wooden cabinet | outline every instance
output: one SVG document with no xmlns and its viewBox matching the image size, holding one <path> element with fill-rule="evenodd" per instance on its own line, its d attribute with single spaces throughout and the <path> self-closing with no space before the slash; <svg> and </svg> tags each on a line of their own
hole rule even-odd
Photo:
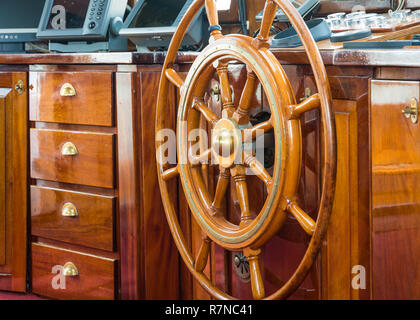
<svg viewBox="0 0 420 320">
<path fill-rule="evenodd" d="M 115 142 L 116 128 L 112 127 L 114 104 L 112 97 L 113 88 L 111 71 L 94 72 L 80 71 L 52 72 L 48 69 L 30 72 L 30 120 L 33 124 L 29 134 L 30 140 L 30 172 L 33 183 L 31 188 L 32 286 L 35 293 L 53 298 L 64 299 L 113 299 L 119 296 L 119 276 L 118 272 L 119 252 L 115 234 L 115 224 L 118 214 L 114 203 L 118 197 L 118 191 L 115 181 L 115 163 L 116 155 Z M 66 286 L 54 288 L 54 278 L 61 275 L 65 277 Z M 76 275 L 65 275 L 65 263 L 72 263 L 77 271 Z M 97 85 L 94 81 L 100 81 L 102 85 Z M 104 269 L 104 274 L 99 273 Z"/>
<path fill-rule="evenodd" d="M 27 250 L 27 134 L 27 77 L 25 72 L 0 72 L 0 290 L 25 292 L 27 287 L 26 280 Z"/>
<path fill-rule="evenodd" d="M 57 299 L 177 299 L 179 290 L 178 273 L 178 256 L 170 235 L 162 206 L 157 184 L 154 145 L 155 89 L 160 77 L 159 68 L 128 66 L 66 66 L 62 65 L 48 66 L 31 66 L 30 77 L 30 145 L 29 166 L 31 178 L 30 194 L 32 265 L 31 269 L 32 291 L 37 294 Z M 72 263 L 78 271 L 76 275 L 65 276 L 66 288 L 53 288 L 54 281 L 67 263 Z"/>
</svg>

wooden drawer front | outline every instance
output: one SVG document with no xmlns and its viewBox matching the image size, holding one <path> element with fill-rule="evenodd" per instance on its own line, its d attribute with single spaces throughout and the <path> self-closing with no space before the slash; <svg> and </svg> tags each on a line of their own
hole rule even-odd
<svg viewBox="0 0 420 320">
<path fill-rule="evenodd" d="M 68 72 L 64 73 L 42 72 L 30 72 L 30 83 L 32 87 L 30 91 L 30 120 L 34 121 L 53 122 L 71 124 L 109 126 L 113 126 L 112 89 L 112 72 Z M 75 95 L 71 95 L 68 84 L 70 84 L 75 90 Z M 64 95 L 70 93 L 70 97 Z"/>
<path fill-rule="evenodd" d="M 75 192 L 63 191 L 47 188 L 31 186 L 31 217 L 32 235 L 85 246 L 104 250 L 113 251 L 114 247 L 114 211 L 115 201 L 114 197 L 109 197 Z"/>
<path fill-rule="evenodd" d="M 34 243 L 32 245 L 32 282 L 33 292 L 40 295 L 57 299 L 86 300 L 108 300 L 115 299 L 116 292 L 115 287 L 117 264 L 116 260 L 85 254 L 73 251 L 45 245 Z M 77 269 L 79 275 L 71 276 L 63 276 L 63 267 L 71 261 Z"/>
<path fill-rule="evenodd" d="M 102 133 L 80 133 L 69 131 L 62 131 L 38 129 L 31 129 L 30 133 L 31 153 L 31 178 L 55 181 L 59 182 L 109 188 L 114 188 L 114 135 Z M 77 155 L 62 155 L 63 148 L 67 142 L 73 143 L 77 150 Z"/>
</svg>

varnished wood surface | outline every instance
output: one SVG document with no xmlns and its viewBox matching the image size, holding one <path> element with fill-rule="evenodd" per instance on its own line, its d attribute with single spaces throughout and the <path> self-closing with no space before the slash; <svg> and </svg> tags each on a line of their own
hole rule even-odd
<svg viewBox="0 0 420 320">
<path fill-rule="evenodd" d="M 377 80 L 372 82 L 371 88 L 372 102 L 372 228 L 373 299 L 420 299 L 420 197 L 418 191 L 420 187 L 420 130 L 419 123 L 414 124 L 402 114 L 402 110 L 409 104 L 412 98 L 419 100 L 420 94 L 420 81 L 399 81 Z"/>
<path fill-rule="evenodd" d="M 119 248 L 121 255 L 121 262 L 120 266 L 121 296 L 122 299 L 137 299 L 145 297 L 143 289 L 144 285 L 144 280 L 143 276 L 144 272 L 142 262 L 144 258 L 141 251 L 142 244 L 140 240 L 140 227 L 142 219 L 140 214 L 141 210 L 141 200 L 138 195 L 140 191 L 139 175 L 140 165 L 138 164 L 139 150 L 139 142 L 137 132 L 137 111 L 135 107 L 136 100 L 136 96 L 134 92 L 134 86 L 135 74 L 130 72 L 125 73 L 118 73 L 116 76 L 117 81 L 116 92 L 117 106 L 118 146 L 118 179 L 119 199 L 118 208 L 119 226 L 120 230 L 119 235 Z"/>
<path fill-rule="evenodd" d="M 2 254 L 3 262 L 0 266 L 0 290 L 26 292 L 27 250 L 27 172 L 27 126 L 28 116 L 27 101 L 28 97 L 26 89 L 21 95 L 14 88 L 19 79 L 27 87 L 27 75 L 23 72 L 0 72 L 0 85 L 1 91 L 0 103 L 3 108 L 4 122 L 1 126 L 4 131 L 0 135 L 5 143 L 5 149 L 0 151 L 0 155 L 5 166 L 5 173 L 1 178 L 5 187 L 3 191 L 4 200 L 2 219 L 3 227 L 0 233 L 5 239 L 5 248 Z"/>
<path fill-rule="evenodd" d="M 51 65 L 57 64 L 66 65 L 84 65 L 99 64 L 110 65 L 114 64 L 121 65 L 131 64 L 144 65 L 162 65 L 165 59 L 166 52 L 154 52 L 148 53 L 127 52 L 123 53 L 103 53 L 81 54 L 20 54 L 0 55 L 0 64 L 5 65 L 34 65 L 38 64 Z M 321 55 L 325 64 L 341 66 L 347 65 L 354 66 L 398 66 L 403 67 L 407 66 L 420 67 L 420 62 L 418 58 L 419 49 L 412 48 L 392 50 L 381 50 L 377 49 L 361 50 L 339 49 L 326 50 L 321 48 Z M 299 49 L 270 49 L 282 64 L 307 64 L 308 60 L 303 50 Z M 192 63 L 199 53 L 195 52 L 180 52 L 176 60 L 179 63 Z"/>
<path fill-rule="evenodd" d="M 29 83 L 30 91 L 30 121 L 36 121 L 88 125 L 109 126 L 113 126 L 112 73 L 106 72 L 30 72 Z M 75 96 L 60 96 L 61 87 L 66 84 L 69 84 L 73 86 L 76 92 Z"/>
<path fill-rule="evenodd" d="M 60 130 L 30 129 L 30 135 L 31 139 L 30 154 L 31 159 L 30 164 L 32 178 L 68 183 L 107 188 L 114 188 L 114 134 L 78 132 Z M 62 155 L 62 146 L 68 142 L 72 142 L 78 150 L 78 154 L 73 156 L 66 156 Z"/>
<path fill-rule="evenodd" d="M 156 101 L 158 90 L 160 74 L 160 68 L 149 68 L 139 67 L 138 89 L 142 92 L 138 102 L 141 120 L 140 125 L 141 153 L 141 182 L 142 186 L 140 196 L 142 200 L 142 224 L 139 239 L 142 243 L 144 270 L 145 298 L 150 299 L 178 299 L 180 290 L 179 267 L 180 259 L 171 235 L 165 216 L 162 202 L 158 186 L 156 167 L 156 155 L 154 145 L 155 138 L 154 121 L 156 114 Z M 175 91 L 168 92 L 168 98 L 171 103 L 175 100 Z M 171 119 L 175 118 L 174 109 L 167 116 Z"/>
<path fill-rule="evenodd" d="M 91 194 L 79 193 L 46 188 L 31 186 L 31 231 L 33 235 L 90 247 L 111 251 L 114 249 L 114 220 L 115 198 Z M 62 216 L 62 208 L 65 203 L 72 203 L 76 208 L 78 212 L 78 217 L 68 217 Z"/>
<path fill-rule="evenodd" d="M 6 99 L 10 89 L 0 89 L 0 265 L 4 265 L 6 262 L 6 255 L 7 257 L 6 248 L 6 155 L 6 106 L 7 108 Z"/>
<path fill-rule="evenodd" d="M 32 243 L 32 282 L 33 292 L 40 295 L 58 299 L 79 300 L 110 300 L 116 298 L 116 292 L 115 275 L 117 264 L 116 260 L 82 253 L 42 244 Z M 55 277 L 60 271 L 53 273 L 52 270 L 54 266 L 63 266 L 68 262 L 72 262 L 78 269 L 79 275 L 72 277 L 69 276 L 65 277 L 65 289 L 54 289 L 52 285 Z"/>
</svg>

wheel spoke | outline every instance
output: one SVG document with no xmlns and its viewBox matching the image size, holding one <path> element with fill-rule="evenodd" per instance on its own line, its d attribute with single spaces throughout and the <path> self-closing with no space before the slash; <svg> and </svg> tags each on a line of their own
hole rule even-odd
<svg viewBox="0 0 420 320">
<path fill-rule="evenodd" d="M 197 272 L 202 273 L 207 265 L 208 259 L 210 252 L 211 246 L 211 242 L 210 238 L 206 237 L 203 240 L 203 241 L 199 250 L 198 255 L 195 262 L 195 268 Z"/>
<path fill-rule="evenodd" d="M 206 106 L 203 99 L 195 98 L 193 103 L 193 107 L 199 111 L 200 111 L 203 116 L 204 116 L 206 120 L 214 126 L 220 118 Z"/>
<path fill-rule="evenodd" d="M 216 209 L 220 210 L 222 207 L 222 202 L 225 196 L 230 180 L 230 173 L 229 169 L 227 169 L 223 168 L 220 173 L 216 188 L 214 200 L 212 206 Z"/>
<path fill-rule="evenodd" d="M 243 130 L 243 141 L 247 142 L 255 140 L 255 139 L 269 131 L 273 128 L 272 124 L 271 119 L 264 122 L 262 122 L 256 125 L 251 128 Z"/>
<path fill-rule="evenodd" d="M 173 168 L 166 170 L 162 172 L 161 176 L 164 181 L 167 181 L 172 179 L 178 176 L 179 174 L 178 167 L 173 167 Z"/>
<path fill-rule="evenodd" d="M 220 61 L 219 61 L 216 69 L 219 77 L 220 85 L 220 91 L 222 99 L 223 111 L 224 115 L 227 112 L 228 117 L 231 117 L 235 111 L 234 107 L 233 102 L 232 94 L 229 81 L 228 72 L 228 66 L 227 64 Z"/>
<path fill-rule="evenodd" d="M 252 99 L 255 93 L 256 81 L 257 79 L 253 71 L 248 71 L 247 78 L 238 107 L 233 116 L 233 119 L 239 124 L 245 124 L 249 123 L 249 116 L 251 105 Z"/>
<path fill-rule="evenodd" d="M 261 273 L 259 261 L 259 256 L 262 250 L 255 250 L 248 249 L 244 250 L 244 256 L 246 256 L 249 263 L 250 269 L 251 286 L 254 300 L 258 300 L 265 298 L 265 290 Z"/>
<path fill-rule="evenodd" d="M 211 149 L 208 149 L 202 153 L 198 156 L 192 154 L 191 149 L 189 151 L 189 159 L 192 166 L 200 165 L 204 163 L 204 164 L 208 164 L 210 162 L 212 153 L 211 154 Z"/>
<path fill-rule="evenodd" d="M 263 17 L 261 24 L 260 31 L 256 39 L 258 40 L 259 44 L 260 45 L 265 44 L 269 46 L 268 42 L 270 33 L 270 30 L 273 22 L 276 15 L 277 8 L 277 4 L 272 0 L 267 0 L 265 4 L 264 12 Z"/>
<path fill-rule="evenodd" d="M 217 39 L 222 37 L 221 29 L 219 23 L 218 12 L 215 0 L 206 0 L 205 3 L 205 7 L 208 19 L 210 26 L 211 33 L 210 34 L 213 39 L 217 40 Z"/>
<path fill-rule="evenodd" d="M 272 177 L 270 175 L 258 159 L 252 156 L 247 156 L 245 159 L 245 163 L 253 172 L 259 179 L 263 181 L 269 190 L 270 190 L 272 181 Z"/>
<path fill-rule="evenodd" d="M 172 81 L 170 82 L 172 83 L 179 88 L 181 88 L 184 83 L 184 81 L 178 73 L 173 69 L 172 68 L 168 68 L 167 70 L 166 68 L 165 74 L 168 80 Z"/>
<path fill-rule="evenodd" d="M 249 198 L 246 180 L 246 171 L 245 167 L 238 165 L 232 171 L 232 176 L 234 176 L 234 180 L 236 185 L 237 196 L 241 210 L 241 224 L 245 224 L 252 219 L 250 211 L 249 202 Z"/>
<path fill-rule="evenodd" d="M 297 119 L 301 116 L 300 115 L 308 111 L 319 108 L 320 106 L 320 99 L 319 94 L 315 94 L 313 95 L 302 102 L 300 104 L 291 106 L 288 107 L 288 115 L 289 119 Z"/>
<path fill-rule="evenodd" d="M 297 203 L 293 201 L 292 201 L 288 204 L 287 209 L 287 211 L 293 215 L 304 230 L 308 235 L 312 236 L 314 232 L 315 228 L 315 221 L 299 207 Z"/>
</svg>

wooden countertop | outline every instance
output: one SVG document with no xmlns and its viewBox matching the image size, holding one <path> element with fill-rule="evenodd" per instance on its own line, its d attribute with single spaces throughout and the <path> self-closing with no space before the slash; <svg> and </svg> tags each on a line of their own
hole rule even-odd
<svg viewBox="0 0 420 320">
<path fill-rule="evenodd" d="M 0 65 L 20 65 L 53 64 L 111 64 L 118 65 L 135 64 L 139 65 L 162 64 L 166 54 L 163 52 L 139 53 L 135 52 L 123 52 L 121 53 L 91 53 L 87 54 L 83 53 L 67 54 L 0 54 Z M 411 48 L 392 50 L 358 50 L 342 49 L 340 45 L 326 47 L 322 42 L 318 44 L 321 48 L 321 54 L 326 65 L 370 66 L 420 67 L 420 48 Z M 282 64 L 307 64 L 308 62 L 304 50 L 300 48 L 294 49 L 272 49 L 272 51 Z M 178 57 L 178 63 L 191 63 L 198 54 L 195 52 L 181 52 Z"/>
</svg>

